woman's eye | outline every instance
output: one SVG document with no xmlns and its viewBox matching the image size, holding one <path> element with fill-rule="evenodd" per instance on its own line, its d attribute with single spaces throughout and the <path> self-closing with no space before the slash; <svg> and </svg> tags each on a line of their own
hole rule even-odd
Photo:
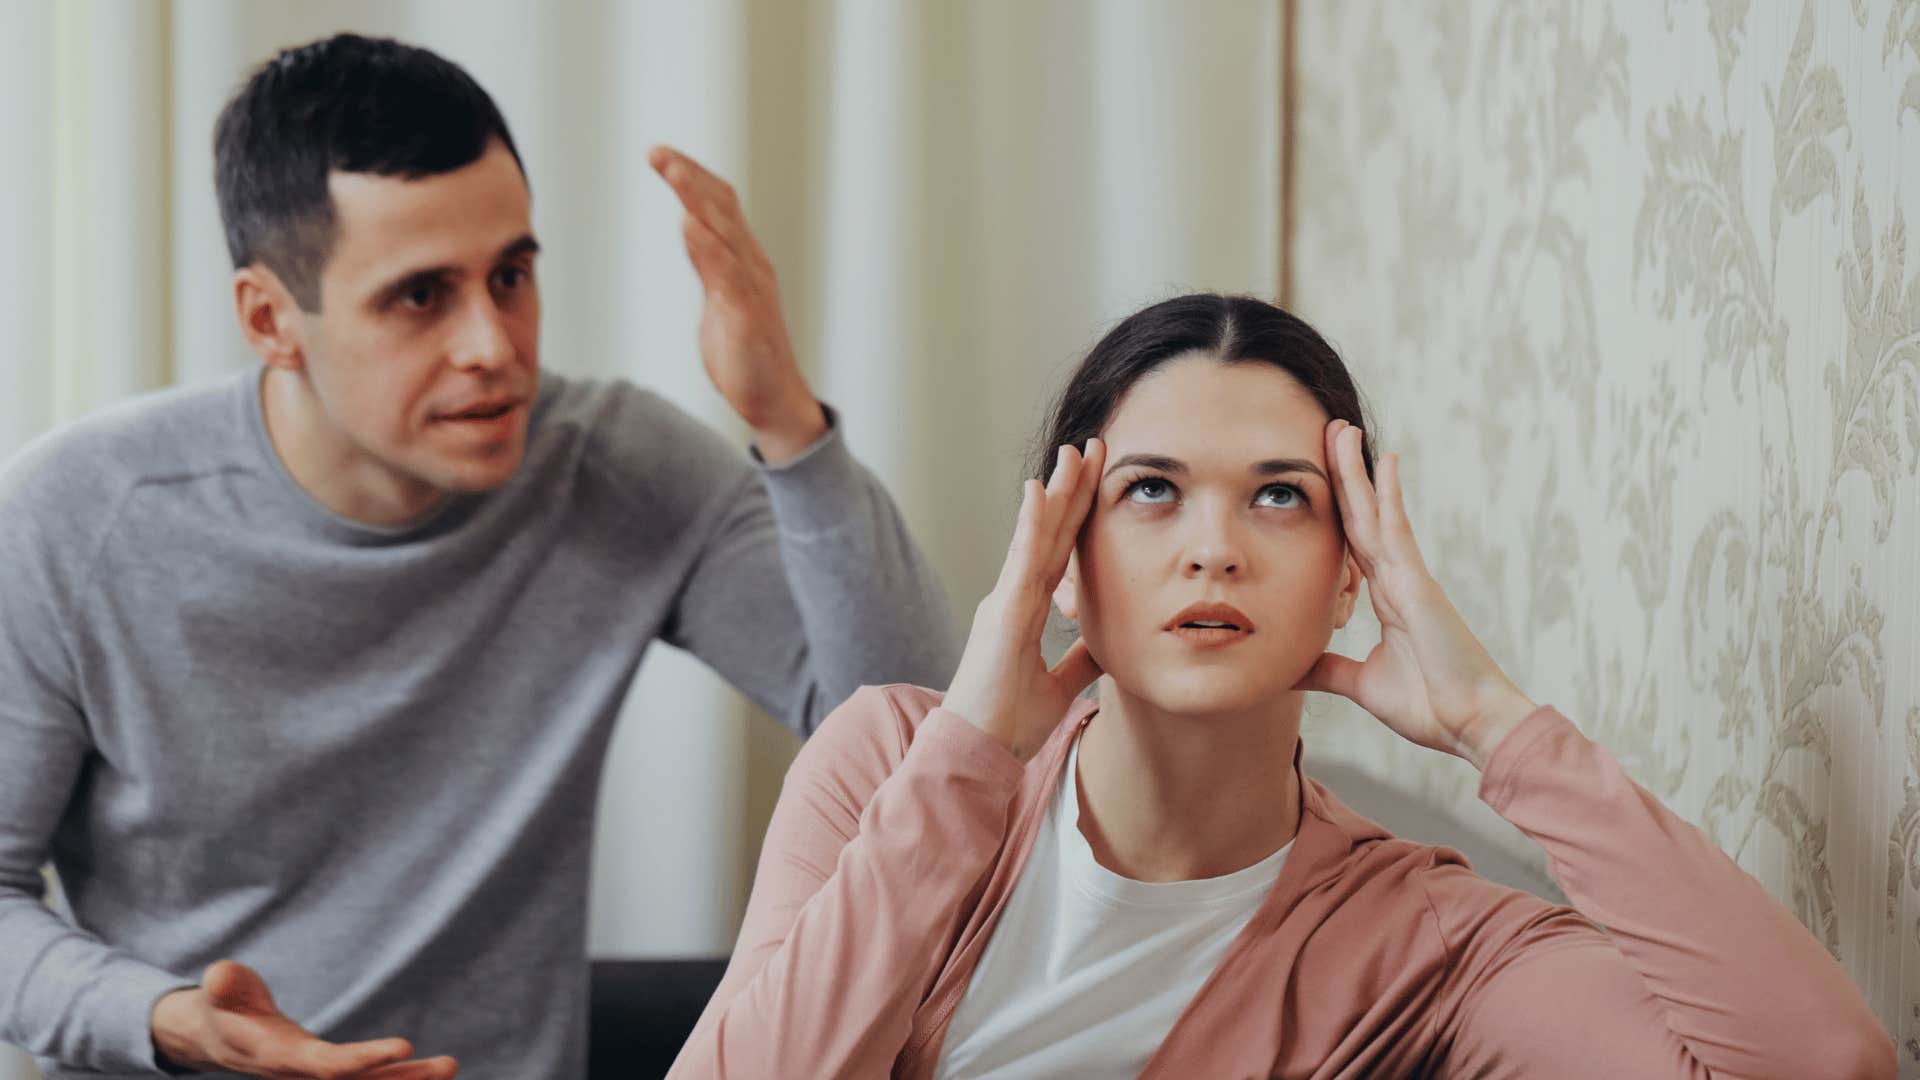
<svg viewBox="0 0 1920 1080">
<path fill-rule="evenodd" d="M 1261 505 L 1273 506 L 1281 508 L 1292 508 L 1306 503 L 1304 494 L 1295 486 L 1287 484 L 1275 484 L 1262 489 L 1257 501 Z"/>
<path fill-rule="evenodd" d="M 400 299 L 403 306 L 416 311 L 422 311 L 430 309 L 438 296 L 438 290 L 432 285 L 420 285 L 410 289 L 401 295 Z"/>
<path fill-rule="evenodd" d="M 1149 477 L 1132 482 L 1122 496 L 1132 501 L 1146 503 L 1162 503 L 1171 501 L 1176 493 L 1173 485 L 1164 479 Z"/>
</svg>

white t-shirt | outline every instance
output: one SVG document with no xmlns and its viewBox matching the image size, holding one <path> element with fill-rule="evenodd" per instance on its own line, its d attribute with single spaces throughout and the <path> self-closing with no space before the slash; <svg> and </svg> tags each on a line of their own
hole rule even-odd
<svg viewBox="0 0 1920 1080">
<path fill-rule="evenodd" d="M 947 1032 L 935 1074 L 937 1080 L 1137 1076 L 1275 883 L 1292 842 L 1250 867 L 1220 877 L 1165 883 L 1146 883 L 1125 878 L 1099 865 L 1078 826 L 1077 737 L 1060 784 L 1026 863 Z"/>
</svg>

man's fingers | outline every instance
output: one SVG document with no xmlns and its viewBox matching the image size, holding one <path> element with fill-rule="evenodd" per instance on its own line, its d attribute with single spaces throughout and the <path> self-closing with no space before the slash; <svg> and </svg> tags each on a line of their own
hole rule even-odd
<svg viewBox="0 0 1920 1080">
<path fill-rule="evenodd" d="M 458 1074 L 458 1065 L 456 1060 L 450 1057 L 442 1056 L 434 1058 L 385 1066 L 365 1073 L 362 1080 L 449 1080 Z"/>
<path fill-rule="evenodd" d="M 303 1075 L 319 1077 L 359 1077 L 370 1070 L 396 1063 L 405 1062 L 412 1054 L 412 1047 L 407 1040 L 396 1038 L 349 1044 L 336 1044 L 309 1036 L 281 1050 L 277 1060 L 271 1060 L 265 1052 L 257 1054 L 265 1065 Z"/>
<path fill-rule="evenodd" d="M 756 295 L 757 289 L 750 276 L 744 273 L 737 256 L 706 223 L 689 214 L 683 220 L 683 234 L 690 258 L 707 294 L 721 293 L 745 301 Z"/>
<path fill-rule="evenodd" d="M 734 187 L 689 156 L 670 147 L 656 146 L 649 156 L 649 163 L 674 191 L 688 213 L 701 219 L 737 257 L 757 267 L 772 267 L 747 225 Z"/>
<path fill-rule="evenodd" d="M 656 145 L 650 150 L 648 159 L 651 167 L 679 191 L 693 194 L 718 207 L 730 202 L 737 205 L 737 198 L 731 186 L 691 156 L 670 146 Z"/>
<path fill-rule="evenodd" d="M 345 1044 L 330 1043 L 313 1035 L 279 1012 L 264 980 L 253 970 L 234 961 L 220 961 L 206 969 L 202 985 L 214 1007 L 229 1015 L 215 1023 L 230 1050 L 247 1060 L 247 1071 L 264 1075 L 295 1075 L 313 1077 L 354 1077 L 377 1075 L 397 1080 L 453 1077 L 455 1070 L 450 1058 L 410 1063 L 414 1048 L 406 1038 L 393 1037 Z M 389 1066 L 403 1071 L 389 1073 Z"/>
<path fill-rule="evenodd" d="M 320 1043 L 336 1052 L 332 1057 L 337 1069 L 355 1075 L 395 1063 L 403 1063 L 413 1056 L 413 1047 L 407 1039 L 395 1037 L 347 1044 Z"/>
<path fill-rule="evenodd" d="M 248 1013 L 278 1013 L 272 996 L 263 979 L 250 968 L 231 960 L 222 960 L 211 965 L 203 975 L 202 986 L 212 1003 L 218 1008 Z"/>
</svg>

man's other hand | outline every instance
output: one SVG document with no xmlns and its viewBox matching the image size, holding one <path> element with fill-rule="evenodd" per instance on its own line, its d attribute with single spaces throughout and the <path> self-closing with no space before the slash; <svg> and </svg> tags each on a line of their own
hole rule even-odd
<svg viewBox="0 0 1920 1080">
<path fill-rule="evenodd" d="M 450 1080 L 459 1069 L 453 1058 L 413 1059 L 411 1043 L 399 1037 L 347 1044 L 330 1043 L 315 1036 L 280 1013 L 264 981 L 256 972 L 236 962 L 223 960 L 206 969 L 201 987 L 170 992 L 156 1002 L 151 1019 L 152 1039 L 163 1065 L 194 1071 L 226 1071 L 275 1080 Z"/>
</svg>

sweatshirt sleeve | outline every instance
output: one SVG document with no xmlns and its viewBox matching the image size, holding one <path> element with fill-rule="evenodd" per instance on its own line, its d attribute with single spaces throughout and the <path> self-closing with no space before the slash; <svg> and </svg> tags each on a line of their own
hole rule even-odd
<svg viewBox="0 0 1920 1080">
<path fill-rule="evenodd" d="M 810 735 L 827 711 L 865 684 L 906 683 L 942 687 L 949 681 L 959 656 L 958 627 L 939 581 L 909 533 L 897 507 L 877 478 L 851 455 L 840 433 L 837 416 L 829 409 L 830 430 L 796 460 L 749 473 L 729 502 L 677 601 L 666 639 L 696 654 L 796 732 Z"/>
<path fill-rule="evenodd" d="M 50 513 L 43 498 L 49 485 L 22 486 L 16 471 L 0 479 L 0 604 L 0 1039 L 68 1067 L 106 1072 L 158 1072 L 150 1030 L 151 1007 L 164 993 L 193 983 L 143 961 L 66 922 L 44 904 L 42 868 L 48 860 L 51 841 L 79 786 L 94 750 L 82 711 L 59 612 L 74 610 L 68 601 L 76 575 L 66 555 L 83 544 L 54 542 L 45 532 Z"/>
<path fill-rule="evenodd" d="M 729 969 L 670 1073 L 671 1077 L 884 1076 L 909 1037 L 913 1014 L 937 972 L 974 892 L 994 863 L 1024 771 L 1014 756 L 959 716 L 937 707 L 913 730 L 884 690 L 864 687 L 827 719 L 790 769 L 766 837 L 746 917 Z"/>
<path fill-rule="evenodd" d="M 1459 994 L 1440 1034 L 1445 1077 L 1776 1078 L 1784 1080 L 1894 1080 L 1895 1047 L 1842 967 L 1793 916 L 1703 834 L 1626 776 L 1612 755 L 1551 708 L 1541 708 L 1498 746 L 1481 783 L 1481 799 L 1540 844 L 1576 912 L 1513 895 L 1488 904 L 1484 885 L 1459 866 L 1429 869 L 1425 880 L 1451 956 Z"/>
</svg>

